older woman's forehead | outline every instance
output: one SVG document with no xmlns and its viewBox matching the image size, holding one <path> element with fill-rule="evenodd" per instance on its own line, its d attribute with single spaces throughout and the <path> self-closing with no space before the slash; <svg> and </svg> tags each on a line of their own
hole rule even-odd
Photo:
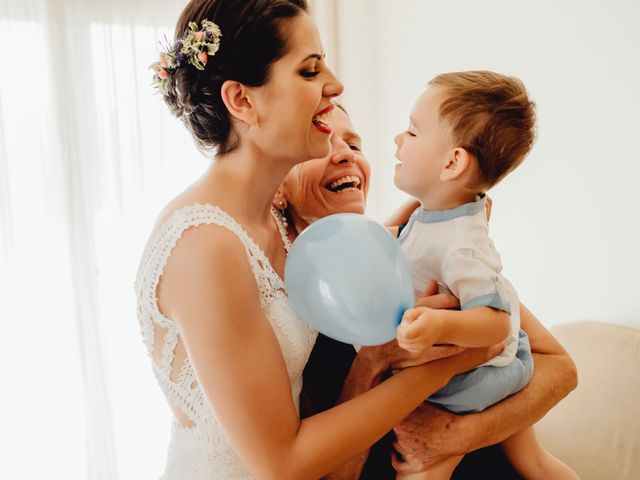
<svg viewBox="0 0 640 480">
<path fill-rule="evenodd" d="M 334 119 L 334 132 L 338 133 L 343 137 L 352 138 L 360 140 L 360 137 L 355 130 L 348 115 L 340 108 L 336 108 L 333 113 Z M 341 125 L 335 122 L 337 121 L 342 123 Z"/>
<path fill-rule="evenodd" d="M 343 133 L 343 137 L 346 138 L 360 142 L 361 142 L 361 137 L 355 131 L 351 130 L 348 130 Z"/>
<path fill-rule="evenodd" d="M 344 130 L 336 132 L 337 133 L 339 133 L 340 139 L 355 142 L 361 143 L 361 138 L 349 124 L 349 128 L 345 128 Z"/>
</svg>

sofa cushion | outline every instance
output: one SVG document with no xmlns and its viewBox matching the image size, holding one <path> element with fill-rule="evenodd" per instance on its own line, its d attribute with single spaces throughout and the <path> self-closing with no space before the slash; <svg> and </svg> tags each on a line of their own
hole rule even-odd
<svg viewBox="0 0 640 480">
<path fill-rule="evenodd" d="M 535 426 L 544 445 L 548 450 L 573 468 L 583 480 L 628 480 L 640 478 L 640 328 L 584 321 L 556 326 L 550 330 L 567 350 L 577 365 L 579 381 L 576 390 L 554 408 Z"/>
</svg>

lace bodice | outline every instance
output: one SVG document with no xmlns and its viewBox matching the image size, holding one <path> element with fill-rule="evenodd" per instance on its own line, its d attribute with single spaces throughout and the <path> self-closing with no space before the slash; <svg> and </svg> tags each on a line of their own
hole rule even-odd
<svg viewBox="0 0 640 480">
<path fill-rule="evenodd" d="M 260 304 L 275 333 L 283 353 L 291 385 L 292 395 L 297 409 L 302 385 L 302 373 L 316 338 L 317 333 L 295 315 L 287 300 L 284 283 L 271 266 L 265 254 L 241 226 L 224 211 L 214 205 L 193 205 L 177 210 L 151 237 L 143 255 L 136 280 L 137 307 L 144 343 L 151 358 L 154 372 L 168 402 L 183 415 L 182 422 L 174 421 L 164 480 L 252 479 L 231 447 L 200 387 L 181 340 L 177 325 L 159 311 L 156 294 L 158 283 L 172 251 L 185 230 L 204 224 L 213 224 L 225 227 L 236 235 L 244 245 L 249 263 L 260 291 Z M 278 215 L 274 210 L 274 216 L 287 251 L 290 244 Z M 185 358 L 181 363 L 177 358 Z"/>
</svg>

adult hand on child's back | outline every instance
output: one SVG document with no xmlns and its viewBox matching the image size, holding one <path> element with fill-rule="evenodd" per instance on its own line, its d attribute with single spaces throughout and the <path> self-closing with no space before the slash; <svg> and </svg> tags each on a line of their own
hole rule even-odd
<svg viewBox="0 0 640 480">
<path fill-rule="evenodd" d="M 485 211 L 487 222 L 491 221 L 490 220 L 492 209 L 492 199 L 488 196 L 486 196 Z"/>
</svg>

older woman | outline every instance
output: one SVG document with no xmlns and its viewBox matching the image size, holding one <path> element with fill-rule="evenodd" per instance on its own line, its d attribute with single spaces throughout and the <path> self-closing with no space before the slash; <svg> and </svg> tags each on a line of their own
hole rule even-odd
<svg viewBox="0 0 640 480">
<path fill-rule="evenodd" d="M 395 428 L 395 448 L 397 453 L 393 458 L 393 466 L 398 471 L 408 473 L 426 469 L 453 456 L 465 454 L 500 442 L 522 428 L 532 425 L 576 386 L 575 366 L 562 347 L 526 307 L 521 307 L 522 327 L 529 335 L 536 366 L 533 379 L 525 389 L 482 413 L 460 416 L 435 407 L 425 402 Z M 347 212 L 364 213 L 371 169 L 361 150 L 361 141 L 344 110 L 337 109 L 333 113 L 331 151 L 326 157 L 297 164 L 285 178 L 274 198 L 274 205 L 287 221 L 291 240 L 312 222 L 329 214 Z M 357 356 L 352 347 L 320 335 L 305 371 L 304 386 L 306 405 L 310 411 L 323 410 L 361 393 L 373 384 L 368 368 L 383 358 L 397 356 L 399 348 L 394 342 L 381 347 L 361 349 Z M 334 473 L 335 478 L 356 478 L 364 470 L 362 478 L 394 478 L 389 459 L 390 448 L 385 448 L 385 442 L 379 442 L 372 450 L 366 465 L 367 454 L 360 454 Z M 475 455 L 466 456 L 453 478 L 475 478 L 484 464 L 494 478 L 518 478 L 499 452 L 484 450 Z M 427 295 L 419 302 L 437 308 L 457 307 L 457 299 L 444 295 Z M 402 207 L 392 220 L 395 224 L 408 216 L 416 205 L 411 203 Z M 496 457 L 502 464 L 495 464 Z M 386 444 L 391 443 L 388 435 Z"/>
</svg>

